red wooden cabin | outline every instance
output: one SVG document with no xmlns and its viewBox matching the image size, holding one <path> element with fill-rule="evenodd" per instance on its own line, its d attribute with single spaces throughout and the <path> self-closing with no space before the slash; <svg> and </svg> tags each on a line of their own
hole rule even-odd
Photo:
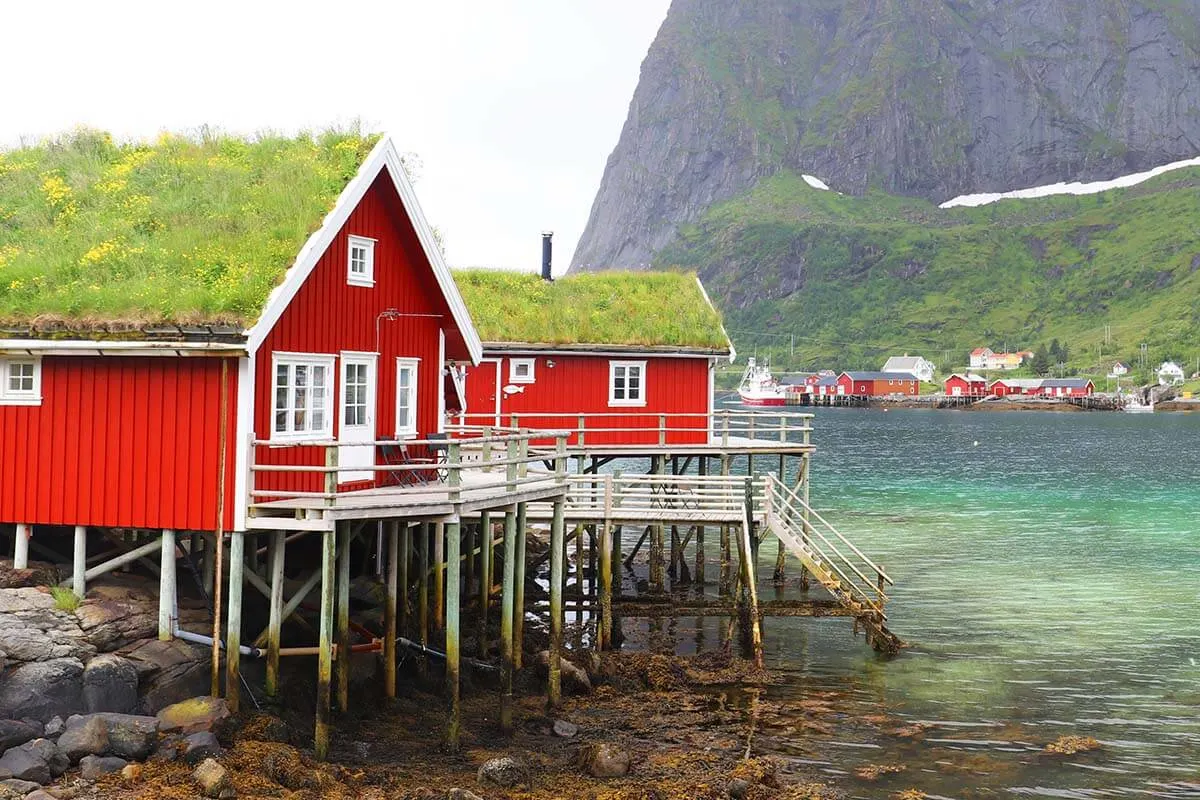
<svg viewBox="0 0 1200 800">
<path fill-rule="evenodd" d="M 470 317 L 409 184 L 397 148 L 385 138 L 372 147 L 366 142 L 334 199 L 310 219 L 289 220 L 312 232 L 299 250 L 281 256 L 248 325 L 234 326 L 193 314 L 186 320 L 169 319 L 112 337 L 101 327 L 68 320 L 49 332 L 23 320 L 4 321 L 0 350 L 0 436 L 7 446 L 0 464 L 0 524 L 86 526 L 197 531 L 245 529 L 251 453 L 260 464 L 317 463 L 322 449 L 251 447 L 254 439 L 281 443 L 338 441 L 341 484 L 372 486 L 374 473 L 355 468 L 375 465 L 379 452 L 372 442 L 389 437 L 412 438 L 443 430 L 447 411 L 458 410 L 447 368 L 449 362 L 477 363 L 483 353 Z M 311 473 L 297 477 L 259 476 L 259 487 L 320 490 L 322 477 Z"/>
<path fill-rule="evenodd" d="M 544 277 L 478 270 L 455 273 L 483 339 L 483 361 L 466 372 L 467 425 L 490 424 L 575 431 L 570 444 L 607 445 L 705 444 L 709 441 L 713 407 L 714 369 L 718 361 L 731 360 L 735 353 L 719 317 L 695 275 L 676 273 L 592 273 L 568 276 L 551 282 Z M 628 295 L 649 298 L 636 308 L 614 308 L 609 305 Z M 522 313 L 536 307 L 537 314 Z"/>
<path fill-rule="evenodd" d="M 1042 378 L 1011 378 L 1007 379 L 999 379 L 992 382 L 989 388 L 990 393 L 998 397 L 1033 395 L 1038 393 L 1043 382 Z"/>
<path fill-rule="evenodd" d="M 1094 383 L 1090 380 L 1082 378 L 1064 378 L 1062 379 L 1048 379 L 1044 380 L 1038 393 L 1048 397 L 1088 397 L 1095 393 Z"/>
<path fill-rule="evenodd" d="M 844 372 L 837 378 L 838 394 L 862 397 L 884 397 L 894 395 L 915 396 L 919 395 L 919 382 L 915 377 L 903 374 L 878 372 Z"/>
<path fill-rule="evenodd" d="M 986 378 L 972 373 L 960 374 L 955 373 L 944 381 L 944 391 L 947 396 L 985 397 L 988 391 Z"/>
</svg>

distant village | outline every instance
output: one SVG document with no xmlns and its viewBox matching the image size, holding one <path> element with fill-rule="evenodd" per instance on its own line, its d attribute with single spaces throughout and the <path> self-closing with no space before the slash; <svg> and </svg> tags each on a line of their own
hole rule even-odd
<svg viewBox="0 0 1200 800">
<path fill-rule="evenodd" d="M 948 399 L 1012 398 L 1017 399 L 1058 399 L 1091 398 L 1099 393 L 1094 379 L 1084 376 L 1039 377 L 1028 373 L 1044 370 L 1044 365 L 1035 364 L 1036 355 L 1033 351 L 997 352 L 986 346 L 971 350 L 965 369 L 939 378 L 935 365 L 926 358 L 907 354 L 889 357 L 878 371 L 837 371 L 826 369 L 810 373 L 791 374 L 775 379 L 766 366 L 750 364 L 742 385 L 775 383 L 775 392 L 788 404 L 826 403 L 825 398 L 915 398 L 923 394 Z M 1180 387 L 1188 380 L 1184 368 L 1174 361 L 1164 361 L 1154 372 L 1158 387 Z M 1107 366 L 1107 378 L 1115 383 L 1115 394 L 1133 388 L 1129 363 L 1115 361 Z M 1122 387 L 1122 378 L 1130 382 Z"/>
</svg>

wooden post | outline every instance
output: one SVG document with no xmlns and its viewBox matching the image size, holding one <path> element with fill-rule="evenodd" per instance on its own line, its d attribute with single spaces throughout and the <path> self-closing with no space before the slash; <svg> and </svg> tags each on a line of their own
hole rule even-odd
<svg viewBox="0 0 1200 800">
<path fill-rule="evenodd" d="M 651 522 L 649 564 L 649 588 L 651 592 L 663 592 L 665 584 L 664 567 L 663 561 L 664 553 L 664 525 L 660 522 Z M 663 475 L 663 457 L 655 454 L 652 458 L 652 474 L 657 475 Z"/>
<path fill-rule="evenodd" d="M 728 593 L 730 581 L 731 543 L 730 542 L 730 525 L 724 522 L 720 529 L 720 559 L 719 592 L 723 594 Z M 728 477 L 730 473 L 730 456 L 722 453 L 721 460 L 721 477 Z M 726 425 L 729 419 L 726 415 Z"/>
<path fill-rule="evenodd" d="M 335 570 L 336 548 L 336 537 L 332 531 L 322 535 L 322 552 L 318 668 L 318 684 L 315 733 L 315 753 L 318 760 L 326 760 L 329 752 L 332 684 Z"/>
<path fill-rule="evenodd" d="M 552 708 L 561 704 L 561 656 L 564 620 L 563 611 L 563 587 L 565 550 L 564 546 L 565 524 L 565 503 L 561 498 L 554 501 L 551 534 L 550 577 L 550 621 L 548 703 Z"/>
<path fill-rule="evenodd" d="M 801 461 L 798 471 L 798 479 L 801 498 L 806 504 L 801 513 L 802 521 L 802 535 L 801 539 L 806 545 L 810 523 L 810 514 L 808 509 L 809 495 L 809 455 L 806 453 L 801 456 Z M 800 575 L 800 585 L 802 591 L 808 591 L 810 587 L 810 575 L 808 570 L 802 563 Z"/>
<path fill-rule="evenodd" d="M 515 573 L 517 516 L 515 508 L 510 507 L 505 513 L 504 540 L 504 560 L 501 619 L 501 697 L 500 724 L 503 733 L 511 733 L 513 729 L 513 692 L 514 660 L 513 651 L 514 585 Z"/>
<path fill-rule="evenodd" d="M 487 654 L 487 647 L 488 617 L 492 584 L 493 536 L 490 513 L 483 510 L 480 515 L 480 583 L 479 638 L 478 655 L 485 658 Z"/>
<path fill-rule="evenodd" d="M 270 532 L 270 589 L 266 676 L 266 695 L 273 698 L 277 696 L 280 664 L 281 635 L 286 543 L 286 532 L 281 530 Z"/>
<path fill-rule="evenodd" d="M 604 475 L 604 516 L 596 549 L 599 551 L 599 584 L 598 588 L 600 611 L 599 646 L 601 650 L 611 649 L 612 641 L 612 577 L 613 557 L 611 539 L 612 533 L 613 495 L 613 479 L 611 475 Z"/>
<path fill-rule="evenodd" d="M 742 582 L 748 593 L 749 607 L 742 610 L 749 616 L 751 642 L 755 666 L 759 668 L 763 668 L 763 654 L 761 628 L 756 584 L 754 570 L 752 562 L 753 556 L 750 540 L 750 533 L 752 526 L 752 512 L 747 507 L 738 539 L 738 547 Z"/>
<path fill-rule="evenodd" d="M 14 569 L 26 569 L 28 566 L 28 553 L 31 530 L 31 525 L 17 523 L 15 531 L 14 544 L 14 558 L 13 563 Z"/>
<path fill-rule="evenodd" d="M 349 621 L 350 579 L 350 555 L 351 533 L 348 523 L 339 523 L 337 534 L 338 544 L 337 567 L 337 601 L 336 634 L 337 656 L 335 660 L 337 668 L 337 694 L 339 710 L 344 713 L 348 710 L 350 666 L 350 647 L 351 639 Z"/>
<path fill-rule="evenodd" d="M 206 534 L 202 534 L 203 542 L 202 548 L 203 554 L 203 568 L 202 579 L 204 586 L 204 590 L 210 597 L 213 595 L 215 578 L 215 537 Z"/>
<path fill-rule="evenodd" d="M 429 642 L 429 587 L 428 582 L 430 563 L 430 524 L 422 521 L 418 530 L 418 542 L 419 546 L 418 563 L 418 609 L 419 641 L 422 646 L 427 646 Z M 422 657 L 422 673 L 426 668 L 426 659 Z"/>
<path fill-rule="evenodd" d="M 176 588 L 175 532 L 165 528 L 162 532 L 161 543 L 160 581 L 158 628 L 158 638 L 162 641 L 168 641 L 172 639 L 174 631 L 174 608 Z"/>
<path fill-rule="evenodd" d="M 450 706 L 450 715 L 447 737 L 448 746 L 453 751 L 458 751 L 460 732 L 460 656 L 461 537 L 461 523 L 457 519 L 445 525 L 447 544 L 446 606 L 445 610 L 446 630 L 445 644 L 446 660 L 445 680 Z"/>
<path fill-rule="evenodd" d="M 86 570 L 87 530 L 86 526 L 75 526 L 74 533 L 72 588 L 77 597 L 83 599 L 86 593 Z"/>
<path fill-rule="evenodd" d="M 396 695 L 396 665 L 397 614 L 399 575 L 400 520 L 388 520 L 387 525 L 387 552 L 386 591 L 387 597 L 384 610 L 384 634 L 383 651 L 385 675 L 385 696 L 389 699 L 394 699 Z"/>
<path fill-rule="evenodd" d="M 409 601 L 409 567 L 412 556 L 412 529 L 407 521 L 403 521 L 400 526 L 399 565 L 399 628 L 406 637 L 411 637 L 410 627 L 411 623 Z"/>
<path fill-rule="evenodd" d="M 523 666 L 524 598 L 525 588 L 527 527 L 527 510 L 526 503 L 518 503 L 517 508 L 516 555 L 514 565 L 515 572 L 514 576 L 513 665 L 515 670 L 520 670 Z"/>
<path fill-rule="evenodd" d="M 474 583 L 476 575 L 475 543 L 476 535 L 475 526 L 459 524 L 464 538 L 465 559 L 464 564 L 464 578 L 465 582 L 464 591 L 469 594 Z"/>
<path fill-rule="evenodd" d="M 226 677 L 226 701 L 231 711 L 237 713 L 240 707 L 240 644 L 244 574 L 245 531 L 232 531 L 230 541 L 228 603 L 225 643 Z"/>
<path fill-rule="evenodd" d="M 433 577 L 434 581 L 433 594 L 434 625 L 436 630 L 444 630 L 445 574 L 446 563 L 445 554 L 445 523 L 438 522 L 433 525 L 434 532 L 433 549 Z"/>
<path fill-rule="evenodd" d="M 702 593 L 705 582 L 705 564 L 706 560 L 705 545 L 705 526 L 702 522 L 696 526 L 696 542 L 693 581 L 700 587 Z M 708 472 L 708 457 L 703 455 L 699 457 L 698 472 L 702 483 Z"/>
</svg>

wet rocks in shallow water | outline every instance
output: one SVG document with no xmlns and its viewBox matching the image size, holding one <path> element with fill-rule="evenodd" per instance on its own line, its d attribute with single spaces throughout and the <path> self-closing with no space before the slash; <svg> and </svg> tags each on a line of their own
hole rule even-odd
<svg viewBox="0 0 1200 800">
<path fill-rule="evenodd" d="M 1088 752 L 1101 749 L 1101 743 L 1094 738 L 1074 735 L 1060 737 L 1060 738 L 1046 746 L 1045 751 L 1050 754 L 1061 755 L 1072 755 L 1083 752 Z"/>
<path fill-rule="evenodd" d="M 109 757 L 90 755 L 82 758 L 79 763 L 81 777 L 86 780 L 94 780 L 103 775 L 119 772 L 129 763 L 118 757 Z"/>
<path fill-rule="evenodd" d="M 193 772 L 193 779 L 200 789 L 202 796 L 208 798 L 227 798 L 235 796 L 231 775 L 215 760 L 210 758 L 203 761 Z"/>
<path fill-rule="evenodd" d="M 488 760 L 478 769 L 477 780 L 480 785 L 486 786 L 491 785 L 508 790 L 522 785 L 528 786 L 531 782 L 529 769 L 520 761 L 514 758 L 506 756 Z"/>
<path fill-rule="evenodd" d="M 885 765 L 879 764 L 869 764 L 858 767 L 855 771 L 855 775 L 862 780 L 873 781 L 878 780 L 881 776 L 900 773 L 906 771 L 906 766 L 894 764 Z"/>
<path fill-rule="evenodd" d="M 97 656 L 88 662 L 83 672 L 83 695 L 84 707 L 88 713 L 106 712 L 129 713 L 136 711 L 138 700 L 138 677 L 136 669 L 130 661 L 114 654 L 108 653 Z"/>
<path fill-rule="evenodd" d="M 581 751 L 580 758 L 581 763 L 588 773 L 597 778 L 616 778 L 623 777 L 629 773 L 631 762 L 631 757 L 629 752 L 612 744 L 606 743 L 588 745 Z"/>
<path fill-rule="evenodd" d="M 73 764 L 77 763 L 86 756 L 106 755 L 109 747 L 108 725 L 101 718 L 93 717 L 75 717 L 76 722 L 72 725 L 68 726 L 58 739 L 58 747 L 61 753 Z"/>
</svg>

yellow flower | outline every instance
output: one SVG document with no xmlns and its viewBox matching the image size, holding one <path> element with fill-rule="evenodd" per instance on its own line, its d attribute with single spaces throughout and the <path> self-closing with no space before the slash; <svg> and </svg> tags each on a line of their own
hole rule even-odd
<svg viewBox="0 0 1200 800">
<path fill-rule="evenodd" d="M 71 187 L 58 175 L 48 174 L 44 176 L 42 188 L 47 200 L 51 207 L 57 209 L 69 203 L 72 195 Z"/>
<path fill-rule="evenodd" d="M 121 247 L 121 240 L 118 238 L 104 241 L 90 249 L 80 260 L 80 266 L 88 266 L 98 264 L 104 261 Z"/>
</svg>

